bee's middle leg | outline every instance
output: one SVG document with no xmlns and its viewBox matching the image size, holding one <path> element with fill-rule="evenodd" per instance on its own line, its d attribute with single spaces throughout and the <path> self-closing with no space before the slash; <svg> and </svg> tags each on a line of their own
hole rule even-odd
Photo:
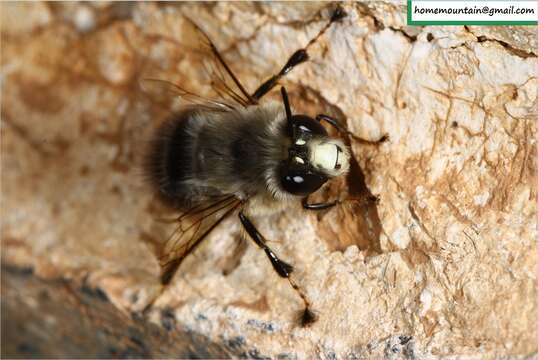
<svg viewBox="0 0 538 360">
<path fill-rule="evenodd" d="M 243 212 L 240 212 L 239 215 L 240 220 L 243 226 L 251 238 L 260 248 L 264 250 L 270 261 L 273 267 L 280 277 L 288 278 L 293 270 L 293 266 L 289 264 L 278 258 L 278 256 L 267 246 L 264 238 L 255 227 L 251 221 L 245 216 Z"/>
</svg>

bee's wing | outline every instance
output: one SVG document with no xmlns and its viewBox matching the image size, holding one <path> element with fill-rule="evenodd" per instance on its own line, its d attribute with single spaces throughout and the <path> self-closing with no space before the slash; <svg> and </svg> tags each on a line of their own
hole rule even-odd
<svg viewBox="0 0 538 360">
<path fill-rule="evenodd" d="M 184 40 L 190 45 L 182 45 L 191 48 L 193 53 L 199 54 L 203 59 L 200 63 L 201 69 L 205 72 L 214 95 L 214 99 L 207 98 L 194 93 L 186 89 L 181 85 L 158 78 L 154 76 L 140 80 L 140 86 L 142 91 L 158 102 L 164 103 L 173 98 L 177 98 L 190 104 L 205 108 L 212 111 L 226 111 L 257 104 L 257 100 L 250 95 L 234 74 L 219 52 L 214 44 L 204 31 L 195 23 L 191 19 L 185 18 L 186 27 L 184 35 L 187 39 Z"/>
<path fill-rule="evenodd" d="M 158 248 L 159 261 L 162 269 L 161 278 L 161 282 L 165 285 L 169 283 L 184 258 L 223 220 L 241 206 L 241 201 L 233 195 L 228 195 L 213 200 L 209 202 L 200 203 L 181 213 L 171 221 L 177 222 L 177 227 L 162 247 Z"/>
<path fill-rule="evenodd" d="M 206 98 L 183 88 L 178 84 L 166 80 L 154 78 L 144 78 L 139 81 L 140 87 L 143 92 L 155 101 L 160 102 L 166 102 L 170 99 L 177 98 L 182 101 L 200 108 L 201 107 L 211 111 L 227 111 L 234 109 L 233 105 L 226 102 Z"/>
<path fill-rule="evenodd" d="M 186 18 L 187 22 L 191 25 L 197 37 L 199 48 L 206 56 L 204 63 L 203 61 L 204 68 L 211 80 L 211 84 L 213 89 L 223 100 L 235 103 L 244 107 L 258 104 L 257 100 L 251 96 L 235 75 L 222 56 L 215 45 L 208 36 L 195 22 L 190 19 Z"/>
</svg>

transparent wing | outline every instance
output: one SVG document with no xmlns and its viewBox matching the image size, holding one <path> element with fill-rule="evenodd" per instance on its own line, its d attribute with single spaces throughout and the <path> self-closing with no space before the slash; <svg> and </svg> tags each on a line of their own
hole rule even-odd
<svg viewBox="0 0 538 360">
<path fill-rule="evenodd" d="M 214 44 L 202 29 L 190 19 L 185 18 L 186 28 L 183 35 L 184 41 L 190 45 L 182 45 L 190 49 L 191 53 L 201 56 L 200 70 L 204 72 L 208 83 L 201 85 L 209 85 L 215 98 L 203 97 L 187 89 L 182 85 L 162 79 L 158 76 L 152 76 L 140 80 L 140 86 L 143 92 L 155 101 L 165 103 L 173 98 L 179 98 L 182 102 L 215 111 L 226 111 L 257 104 L 257 100 L 250 95 L 235 75 Z"/>
<path fill-rule="evenodd" d="M 184 258 L 223 220 L 235 211 L 241 205 L 241 201 L 232 195 L 217 198 L 207 202 L 200 203 L 181 213 L 168 221 L 177 223 L 177 227 L 162 247 L 158 248 L 159 261 L 162 269 L 161 278 L 161 282 L 165 285 L 169 283 Z"/>
<path fill-rule="evenodd" d="M 186 105 L 188 104 L 211 111 L 228 111 L 234 109 L 233 105 L 229 103 L 207 98 L 194 93 L 180 86 L 180 85 L 166 80 L 153 78 L 140 79 L 140 86 L 143 92 L 155 101 L 158 102 L 166 102 L 171 99 L 176 98 L 184 103 L 181 105 Z"/>
<path fill-rule="evenodd" d="M 214 91 L 224 100 L 236 103 L 244 107 L 257 104 L 257 100 L 253 98 L 237 78 L 228 64 L 227 64 L 215 45 L 208 36 L 195 22 L 190 19 L 186 18 L 187 22 L 192 28 L 195 35 L 198 48 L 204 55 L 204 62 L 203 60 L 204 69 L 211 80 L 211 84 Z"/>
</svg>

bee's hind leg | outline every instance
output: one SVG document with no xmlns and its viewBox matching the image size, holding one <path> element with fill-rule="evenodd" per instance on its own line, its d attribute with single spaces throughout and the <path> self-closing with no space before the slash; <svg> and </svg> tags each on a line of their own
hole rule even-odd
<svg viewBox="0 0 538 360">
<path fill-rule="evenodd" d="M 262 234 L 258 231 L 250 220 L 245 215 L 242 211 L 239 214 L 240 221 L 248 234 L 251 238 L 260 248 L 264 250 L 270 261 L 274 269 L 278 274 L 280 276 L 288 280 L 293 289 L 295 290 L 304 302 L 305 308 L 301 318 L 301 322 L 302 326 L 306 326 L 315 321 L 316 317 L 310 309 L 310 303 L 305 294 L 301 290 L 296 283 L 292 280 L 290 276 L 293 270 L 293 266 L 279 259 L 277 255 L 266 245 L 266 242 Z"/>
</svg>

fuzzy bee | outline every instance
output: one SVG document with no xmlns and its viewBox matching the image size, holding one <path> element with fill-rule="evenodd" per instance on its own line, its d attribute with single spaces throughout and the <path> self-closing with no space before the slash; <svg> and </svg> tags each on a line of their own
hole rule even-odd
<svg viewBox="0 0 538 360">
<path fill-rule="evenodd" d="M 308 49 L 331 25 L 346 16 L 339 6 L 333 12 L 325 27 L 303 48 L 295 52 L 280 71 L 262 84 L 252 93 L 247 91 L 233 73 L 211 40 L 197 25 L 193 24 L 212 60 L 213 89 L 222 96 L 217 100 L 207 100 L 188 91 L 177 85 L 158 80 L 147 81 L 168 85 L 175 94 L 193 103 L 169 118 L 154 134 L 146 156 L 145 171 L 150 183 L 160 198 L 179 212 L 177 229 L 160 250 L 160 260 L 162 267 L 162 285 L 168 284 L 184 258 L 224 219 L 235 213 L 249 237 L 265 252 L 278 275 L 287 280 L 304 301 L 301 323 L 305 326 L 315 320 L 309 300 L 290 276 L 294 267 L 281 259 L 269 248 L 263 236 L 249 218 L 281 210 L 294 201 L 303 200 L 303 208 L 316 210 L 329 208 L 337 202 L 308 204 L 307 197 L 330 179 L 345 174 L 349 167 L 349 151 L 341 140 L 329 137 L 321 122 L 326 122 L 340 131 L 344 131 L 336 120 L 326 115 L 318 115 L 314 118 L 303 114 L 294 114 L 285 88 L 281 87 L 281 102 L 260 103 L 261 98 L 277 85 L 278 81 L 296 66 L 308 59 Z"/>
</svg>

